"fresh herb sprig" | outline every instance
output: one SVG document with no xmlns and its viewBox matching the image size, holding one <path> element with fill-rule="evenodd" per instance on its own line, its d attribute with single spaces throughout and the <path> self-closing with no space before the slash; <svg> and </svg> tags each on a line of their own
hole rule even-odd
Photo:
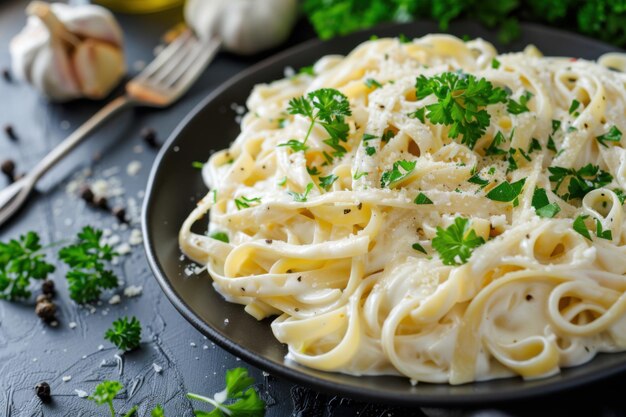
<svg viewBox="0 0 626 417">
<path fill-rule="evenodd" d="M 97 385 L 93 394 L 88 397 L 89 400 L 94 402 L 98 405 L 107 405 L 112 417 L 117 417 L 113 405 L 113 401 L 116 395 L 123 389 L 123 385 L 118 381 L 104 381 Z M 130 417 L 135 414 L 139 407 L 133 406 L 123 417 Z"/>
<path fill-rule="evenodd" d="M 413 170 L 414 170 L 416 165 L 416 161 L 399 160 L 394 163 L 391 170 L 385 171 L 381 176 L 380 183 L 381 181 L 381 187 L 392 187 L 400 181 L 408 177 Z"/>
<path fill-rule="evenodd" d="M 225 378 L 226 385 L 225 392 L 226 396 L 225 400 L 220 401 L 215 397 L 212 398 L 188 392 L 187 397 L 193 400 L 201 401 L 212 405 L 215 408 L 210 412 L 199 410 L 195 410 L 195 416 L 200 417 L 263 417 L 265 414 L 266 405 L 252 386 L 254 383 L 254 379 L 248 375 L 248 371 L 244 368 L 235 368 L 227 371 Z"/>
<path fill-rule="evenodd" d="M 308 183 L 306 187 L 304 192 L 302 193 L 298 193 L 290 190 L 286 192 L 293 197 L 294 201 L 299 202 L 306 202 L 308 198 L 309 193 L 310 193 L 314 186 L 314 184 L 312 183 Z"/>
<path fill-rule="evenodd" d="M 104 232 L 86 225 L 77 236 L 77 243 L 62 248 L 59 252 L 59 258 L 71 267 L 66 276 L 69 288 L 70 298 L 80 304 L 90 302 L 98 299 L 103 289 L 109 289 L 118 287 L 118 277 L 110 270 L 106 269 L 106 265 L 118 254 L 107 244 L 100 244 Z"/>
<path fill-rule="evenodd" d="M 104 338 L 114 344 L 119 349 L 123 351 L 130 351 L 139 347 L 141 340 L 141 325 L 138 319 L 133 316 L 130 320 L 126 317 L 122 317 L 114 321 L 111 327 L 105 333 Z"/>
<path fill-rule="evenodd" d="M 606 142 L 610 142 L 619 143 L 622 137 L 622 133 L 614 124 L 608 132 L 595 138 L 603 147 L 608 147 Z"/>
<path fill-rule="evenodd" d="M 41 252 L 42 248 L 39 235 L 32 231 L 21 236 L 17 239 L 13 239 L 6 243 L 0 241 L 0 299 L 4 299 L 12 301 L 29 298 L 31 294 L 29 287 L 32 279 L 37 280 L 42 280 L 55 270 L 55 267 L 45 261 L 45 255 Z"/>
<path fill-rule="evenodd" d="M 434 94 L 438 100 L 437 102 L 426 106 L 427 111 L 425 115 L 433 124 L 442 124 L 450 127 L 448 137 L 455 138 L 462 136 L 461 143 L 465 144 L 472 149 L 485 132 L 490 123 L 490 114 L 484 109 L 487 105 L 507 102 L 507 93 L 504 89 L 494 86 L 484 78 L 478 79 L 474 75 L 460 73 L 446 72 L 430 78 L 423 75 L 419 76 L 416 81 L 416 93 L 419 100 Z"/>
<path fill-rule="evenodd" d="M 466 263 L 471 257 L 473 250 L 486 242 L 482 237 L 476 235 L 475 231 L 471 229 L 469 220 L 458 216 L 451 225 L 445 229 L 438 226 L 436 236 L 432 241 L 433 248 L 438 252 L 442 262 L 446 265 L 460 265 Z"/>
<path fill-rule="evenodd" d="M 514 207 L 519 204 L 518 197 L 522 190 L 525 184 L 526 178 L 521 179 L 512 183 L 505 181 L 501 183 L 497 186 L 492 189 L 487 193 L 486 197 L 494 201 L 503 202 L 512 202 Z"/>
</svg>

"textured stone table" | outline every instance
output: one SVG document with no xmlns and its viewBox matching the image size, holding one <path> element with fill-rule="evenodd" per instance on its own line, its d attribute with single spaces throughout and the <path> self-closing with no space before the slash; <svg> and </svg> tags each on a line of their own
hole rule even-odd
<svg viewBox="0 0 626 417">
<path fill-rule="evenodd" d="M 59 324 L 56 328 L 45 325 L 35 316 L 33 303 L 12 303 L 0 301 L 0 416 L 104 416 L 107 410 L 77 396 L 77 390 L 91 392 L 96 384 L 105 379 L 119 379 L 126 388 L 115 404 L 118 411 L 126 411 L 135 404 L 139 406 L 139 417 L 147 416 L 155 404 L 163 404 L 168 417 L 193 416 L 192 405 L 183 394 L 190 392 L 211 395 L 223 388 L 223 376 L 226 369 L 247 365 L 204 338 L 176 312 L 162 293 L 148 268 L 141 244 L 120 260 L 115 270 L 125 284 L 117 291 L 104 294 L 101 305 L 80 308 L 68 299 L 64 276 L 66 268 L 58 262 L 54 278 L 58 288 Z M 163 141 L 186 113 L 210 91 L 229 77 L 260 59 L 256 57 L 244 59 L 221 53 L 191 92 L 173 108 L 162 111 L 129 110 L 96 134 L 48 176 L 26 210 L 0 232 L 0 240 L 4 241 L 30 230 L 38 231 L 44 242 L 57 242 L 72 237 L 84 224 L 110 230 L 109 239 L 127 242 L 132 229 L 138 228 L 139 207 L 150 167 L 156 153 L 142 142 L 139 132 L 145 126 L 153 127 Z M 546 400 L 509 405 L 506 410 L 479 410 L 401 409 L 391 406 L 364 403 L 318 393 L 279 379 L 248 366 L 258 383 L 257 388 L 268 404 L 268 416 L 444 416 L 478 416 L 559 415 L 624 416 L 621 398 L 625 385 L 620 378 Z M 80 101 L 66 105 L 49 105 L 26 86 L 16 82 L 8 83 L 0 79 L 0 127 L 11 123 L 18 137 L 16 142 L 9 141 L 0 130 L 0 159 L 11 158 L 17 161 L 18 171 L 26 171 L 49 150 L 103 104 Z M 127 58 L 131 74 L 136 73 L 143 62 L 149 62 L 162 34 L 180 19 L 180 11 L 142 16 L 120 16 L 127 37 Z M 112 203 L 126 206 L 134 222 L 124 231 L 111 215 L 88 207 L 68 190 L 82 181 L 106 180 Z M 112 320 L 123 315 L 136 315 L 143 324 L 142 346 L 139 350 L 125 355 L 121 363 L 114 358 L 116 349 L 102 337 Z M 0 68 L 9 66 L 8 42 L 24 23 L 23 9 L 27 1 L 3 0 L 0 4 Z M 46 380 L 52 387 L 53 403 L 44 406 L 34 394 L 34 384 Z M 294 43 L 312 36 L 310 28 L 301 23 L 290 43 Z M 143 286 L 142 295 L 130 298 L 123 295 L 123 288 L 130 285 Z M 121 304 L 109 305 L 108 301 L 115 292 L 121 295 Z M 6 185 L 4 178 L 0 178 L 0 188 Z M 52 251 L 47 259 L 54 259 Z"/>
</svg>

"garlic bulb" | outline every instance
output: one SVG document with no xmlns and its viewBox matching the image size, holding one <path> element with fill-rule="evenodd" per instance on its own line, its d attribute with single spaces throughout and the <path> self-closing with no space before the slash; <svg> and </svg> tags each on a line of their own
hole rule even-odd
<svg viewBox="0 0 626 417">
<path fill-rule="evenodd" d="M 64 101 L 81 97 L 96 99 L 105 97 L 119 82 L 126 70 L 122 48 L 122 31 L 112 14 L 102 7 L 93 5 L 71 6 L 59 3 L 50 4 L 34 0 L 27 8 L 28 20 L 26 27 L 10 42 L 13 72 L 19 78 L 31 84 L 45 96 L 54 101 Z"/>
<path fill-rule="evenodd" d="M 188 24 L 196 33 L 199 37 L 206 40 L 217 37 L 222 41 L 224 49 L 241 54 L 252 54 L 278 45 L 288 37 L 297 17 L 298 0 L 188 0 L 185 9 L 185 18 Z"/>
</svg>

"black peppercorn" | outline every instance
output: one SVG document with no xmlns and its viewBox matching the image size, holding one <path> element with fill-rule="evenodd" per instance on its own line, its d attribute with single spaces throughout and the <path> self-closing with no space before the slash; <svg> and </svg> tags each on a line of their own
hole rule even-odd
<svg viewBox="0 0 626 417">
<path fill-rule="evenodd" d="M 12 80 L 11 72 L 10 72 L 8 68 L 2 68 L 2 76 L 6 82 L 11 82 Z"/>
<path fill-rule="evenodd" d="M 12 125 L 8 124 L 4 126 L 4 129 L 6 136 L 10 139 L 14 141 L 17 140 L 17 136 L 14 129 Z"/>
<path fill-rule="evenodd" d="M 35 389 L 37 397 L 39 397 L 41 401 L 45 403 L 49 403 L 51 400 L 51 390 L 49 384 L 46 382 L 39 382 L 35 387 Z"/>
<path fill-rule="evenodd" d="M 116 207 L 112 210 L 112 214 L 121 222 L 126 222 L 126 212 L 125 208 L 121 207 Z"/>
<path fill-rule="evenodd" d="M 88 203 L 92 203 L 94 201 L 94 197 L 95 197 L 93 192 L 89 186 L 85 186 L 81 188 L 80 192 L 80 196 L 84 201 Z"/>
<path fill-rule="evenodd" d="M 158 142 L 157 141 L 157 135 L 155 130 L 151 128 L 147 127 L 142 129 L 140 134 L 145 143 L 152 148 L 158 148 L 159 146 Z"/>
<path fill-rule="evenodd" d="M 108 202 L 106 198 L 107 197 L 100 196 L 99 197 L 95 197 L 93 201 L 93 205 L 100 208 L 105 209 L 109 208 L 108 207 Z"/>
<path fill-rule="evenodd" d="M 35 313 L 43 320 L 48 322 L 53 320 L 55 318 L 57 307 L 53 302 L 49 301 L 42 301 L 37 303 L 35 309 Z"/>
<path fill-rule="evenodd" d="M 15 170 L 16 166 L 14 161 L 10 159 L 6 159 L 8 160 L 3 161 L 0 167 L 2 173 L 6 175 L 10 180 L 13 180 L 15 175 Z"/>
<path fill-rule="evenodd" d="M 44 302 L 51 302 L 51 296 L 48 294 L 39 294 L 36 299 L 36 303 L 38 304 Z"/>
<path fill-rule="evenodd" d="M 53 296 L 55 292 L 55 286 L 54 281 L 50 280 L 44 280 L 42 284 L 42 290 L 43 294 L 50 296 Z"/>
</svg>

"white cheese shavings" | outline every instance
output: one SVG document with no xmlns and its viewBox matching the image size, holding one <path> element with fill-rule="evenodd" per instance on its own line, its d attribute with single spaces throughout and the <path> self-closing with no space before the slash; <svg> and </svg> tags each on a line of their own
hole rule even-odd
<svg viewBox="0 0 626 417">
<path fill-rule="evenodd" d="M 124 289 L 124 295 L 127 297 L 135 297 L 141 295 L 144 287 L 140 286 L 130 285 Z"/>
<path fill-rule="evenodd" d="M 109 300 L 108 303 L 112 305 L 118 304 L 121 302 L 121 298 L 118 294 L 114 294 Z"/>
<path fill-rule="evenodd" d="M 79 398 L 87 398 L 89 395 L 86 391 L 78 389 L 74 389 L 75 392 Z"/>
<path fill-rule="evenodd" d="M 163 367 L 155 363 L 153 363 L 152 366 L 155 372 L 156 373 L 158 374 L 162 373 Z"/>
<path fill-rule="evenodd" d="M 72 376 L 68 375 L 64 376 L 63 375 L 62 380 L 63 382 L 67 382 L 71 380 L 72 378 Z"/>
<path fill-rule="evenodd" d="M 142 165 L 140 161 L 134 160 L 129 163 L 126 169 L 126 171 L 129 176 L 135 176 L 138 174 L 142 167 Z"/>
</svg>

